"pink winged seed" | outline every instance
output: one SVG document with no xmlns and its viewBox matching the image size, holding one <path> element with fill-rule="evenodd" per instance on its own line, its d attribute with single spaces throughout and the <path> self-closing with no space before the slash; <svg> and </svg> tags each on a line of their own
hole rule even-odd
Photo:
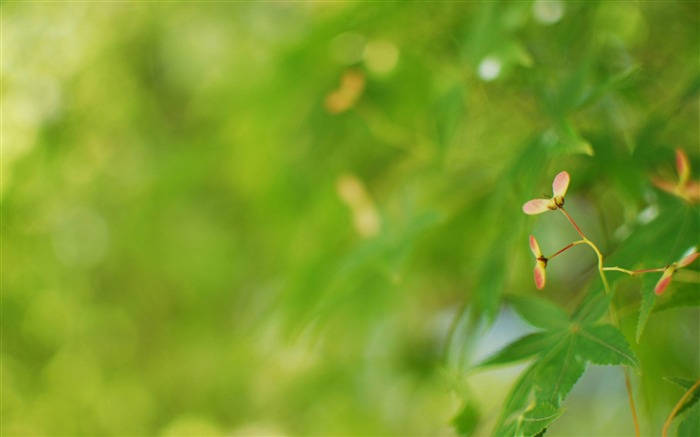
<svg viewBox="0 0 700 437">
<path fill-rule="evenodd" d="M 689 198 L 691 202 L 700 202 L 700 182 L 694 181 L 688 181 L 685 185 L 685 195 Z"/>
<path fill-rule="evenodd" d="M 670 283 L 673 275 L 676 269 L 686 267 L 694 261 L 700 256 L 700 253 L 696 252 L 693 252 L 688 255 L 684 257 L 679 261 L 670 266 L 665 269 L 662 276 L 655 287 L 655 294 L 660 295 L 663 293 Z"/>
<path fill-rule="evenodd" d="M 532 252 L 536 258 L 542 257 L 542 253 L 538 244 L 534 236 L 530 235 L 529 240 L 530 247 Z"/>
<path fill-rule="evenodd" d="M 665 290 L 669 284 L 672 278 L 675 269 L 671 267 L 665 270 L 661 278 L 656 285 L 654 290 L 656 295 L 661 295 Z"/>
<path fill-rule="evenodd" d="M 658 178 L 654 178 L 653 180 L 652 178 L 652 183 L 659 188 L 664 191 L 672 194 L 675 193 L 676 187 L 677 189 L 677 184 Z"/>
<path fill-rule="evenodd" d="M 530 215 L 534 215 L 542 213 L 550 210 L 551 199 L 534 199 L 527 202 L 523 205 L 522 209 L 524 213 Z"/>
<path fill-rule="evenodd" d="M 689 161 L 685 152 L 681 149 L 676 149 L 676 165 L 681 185 L 686 183 L 690 177 L 690 166 Z"/>
<path fill-rule="evenodd" d="M 700 254 L 700 253 L 696 252 L 694 252 L 686 256 L 678 262 L 678 268 L 682 268 L 687 266 L 697 259 Z"/>
<path fill-rule="evenodd" d="M 569 185 L 570 179 L 570 175 L 565 171 L 558 173 L 554 179 L 552 187 L 553 189 L 553 197 L 564 197 L 567 191 Z"/>
<path fill-rule="evenodd" d="M 546 278 L 545 273 L 545 269 L 542 263 L 538 262 L 535 267 L 534 270 L 534 278 L 537 289 L 543 289 L 545 286 Z"/>
</svg>

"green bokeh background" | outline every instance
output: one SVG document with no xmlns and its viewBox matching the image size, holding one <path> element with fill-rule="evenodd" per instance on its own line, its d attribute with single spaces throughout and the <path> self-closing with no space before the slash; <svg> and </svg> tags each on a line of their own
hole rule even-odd
<svg viewBox="0 0 700 437">
<path fill-rule="evenodd" d="M 484 376 L 467 389 L 462 373 L 479 349 L 521 335 L 524 325 L 502 307 L 501 294 L 535 293 L 526 235 L 534 231 L 548 252 L 575 235 L 556 218 L 528 219 L 520 212 L 521 203 L 546 191 L 553 175 L 565 168 L 572 174 L 571 210 L 606 251 L 615 252 L 641 212 L 660 199 L 674 209 L 686 206 L 652 187 L 652 175 L 674 178 L 673 149 L 686 149 L 695 169 L 699 169 L 700 9 L 698 2 L 491 2 L 210 3 L 206 2 L 2 3 L 2 436 L 136 435 L 455 435 L 450 422 L 460 409 L 466 392 L 483 385 L 481 412 L 489 423 L 515 374 Z M 661 314 L 650 322 L 646 346 L 634 346 L 651 363 L 647 376 L 664 371 L 693 378 L 698 374 L 698 312 L 690 309 Z M 573 395 L 565 423 L 550 435 L 578 435 L 582 423 L 599 433 L 630 431 L 621 380 L 604 373 L 597 382 L 610 390 Z M 584 250 L 560 267 L 552 267 L 545 296 L 565 306 L 590 277 L 592 261 Z M 637 388 L 659 404 L 642 405 L 645 425 L 658 426 L 682 392 L 652 376 Z M 496 321 L 498 335 L 479 341 L 458 322 L 465 313 Z M 341 110 L 332 111 L 327 97 L 340 87 L 346 73 L 365 83 Z M 636 282 L 629 280 L 629 330 L 633 333 Z M 593 405 L 601 411 L 619 411 L 623 418 L 590 417 Z M 698 242 L 678 241 L 668 257 Z"/>
</svg>

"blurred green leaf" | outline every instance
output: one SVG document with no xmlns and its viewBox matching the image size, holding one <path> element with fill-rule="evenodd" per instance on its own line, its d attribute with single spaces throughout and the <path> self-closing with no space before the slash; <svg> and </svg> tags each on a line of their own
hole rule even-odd
<svg viewBox="0 0 700 437">
<path fill-rule="evenodd" d="M 700 387 L 696 387 L 689 399 L 687 399 L 678 411 L 677 414 L 678 415 L 697 404 L 700 399 Z M 673 383 L 687 391 L 691 389 L 697 382 L 689 379 L 676 377 L 667 377 L 663 378 Z"/>
<path fill-rule="evenodd" d="M 482 265 L 477 274 L 475 284 L 474 309 L 477 315 L 485 317 L 488 321 L 492 322 L 497 316 L 500 306 L 500 301 L 506 279 L 505 258 L 505 253 L 500 250 L 502 243 L 498 241 L 493 244 L 486 256 Z"/>
<path fill-rule="evenodd" d="M 452 423 L 458 435 L 466 437 L 473 436 L 479 424 L 480 416 L 478 405 L 473 402 L 467 402 L 456 416 L 452 419 Z"/>
<path fill-rule="evenodd" d="M 553 146 L 557 153 L 564 155 L 575 154 L 583 154 L 591 156 L 594 155 L 594 151 L 589 141 L 582 137 L 576 130 L 571 122 L 565 118 L 557 119 L 557 123 L 551 132 L 551 138 Z"/>
<path fill-rule="evenodd" d="M 572 319 L 577 322 L 583 324 L 590 324 L 598 321 L 608 312 L 611 299 L 611 296 L 604 292 L 602 284 L 597 278 L 591 286 L 588 292 L 573 314 Z"/>
<path fill-rule="evenodd" d="M 492 435 L 497 436 L 510 436 L 515 435 L 519 423 L 519 419 L 525 411 L 530 401 L 530 395 L 532 391 L 532 385 L 536 377 L 539 366 L 539 362 L 533 364 L 523 372 L 510 391 L 501 410 Z"/>
<path fill-rule="evenodd" d="M 686 307 L 696 307 L 700 306 L 700 293 L 694 284 L 681 284 L 676 280 L 674 283 L 674 288 L 673 292 L 669 294 L 668 298 L 664 300 L 660 303 L 654 306 L 653 312 L 658 312 L 670 309 Z"/>
<path fill-rule="evenodd" d="M 520 361 L 539 355 L 545 354 L 551 350 L 555 345 L 559 343 L 563 334 L 559 332 L 554 333 L 548 332 L 536 332 L 525 336 L 511 343 L 478 365 L 478 367 L 505 364 Z"/>
<path fill-rule="evenodd" d="M 521 431 L 523 436 L 535 436 L 540 435 L 543 431 L 563 414 L 562 410 L 547 402 L 541 402 L 536 405 L 534 409 L 528 411 L 524 414 L 521 425 Z"/>
<path fill-rule="evenodd" d="M 541 298 L 537 298 L 533 296 L 508 296 L 507 301 L 512 304 L 517 313 L 525 320 L 532 325 L 539 328 L 556 330 L 568 327 L 570 322 L 569 318 L 565 311 L 551 302 Z"/>
<path fill-rule="evenodd" d="M 594 103 L 602 97 L 607 95 L 616 90 L 629 84 L 640 69 L 640 65 L 634 65 L 626 68 L 622 71 L 607 78 L 601 83 L 597 85 L 592 89 L 588 91 L 584 97 L 580 101 L 578 105 L 580 108 Z"/>
<path fill-rule="evenodd" d="M 446 150 L 448 146 L 454 141 L 455 136 L 460 127 L 463 126 L 462 122 L 466 112 L 466 89 L 463 84 L 456 84 L 441 95 L 436 103 L 436 111 L 439 140 L 442 150 Z"/>
<path fill-rule="evenodd" d="M 636 340 L 639 344 L 647 322 L 656 301 L 656 296 L 654 292 L 655 285 L 658 281 L 658 276 L 647 275 L 642 280 L 642 288 L 641 286 L 642 299 L 636 331 Z"/>
<path fill-rule="evenodd" d="M 696 405 L 686 413 L 684 417 L 679 422 L 676 434 L 679 437 L 691 437 L 695 436 L 700 435 L 700 406 Z"/>
</svg>

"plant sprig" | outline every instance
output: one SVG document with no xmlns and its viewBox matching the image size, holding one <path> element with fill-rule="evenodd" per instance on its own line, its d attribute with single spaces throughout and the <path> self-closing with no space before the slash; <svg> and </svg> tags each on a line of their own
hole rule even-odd
<svg viewBox="0 0 700 437">
<path fill-rule="evenodd" d="M 605 272 L 616 271 L 635 277 L 642 274 L 653 273 L 663 273 L 653 290 L 657 296 L 663 294 L 668 287 L 675 272 L 693 263 L 700 255 L 695 247 L 690 248 L 678 261 L 666 266 L 632 270 L 617 266 L 605 267 L 603 254 L 594 242 L 590 240 L 565 208 L 565 198 L 570 181 L 570 176 L 565 170 L 555 176 L 552 186 L 553 193 L 552 197 L 533 199 L 525 203 L 522 208 L 524 214 L 535 215 L 550 211 L 558 210 L 562 213 L 581 238 L 568 244 L 548 257 L 544 256 L 536 239 L 532 234 L 529 238 L 529 244 L 536 261 L 534 272 L 535 285 L 539 289 L 544 288 L 546 283 L 546 267 L 551 260 L 577 245 L 584 244 L 588 246 L 595 252 L 597 259 L 597 268 L 606 296 L 612 295 L 612 290 Z M 688 159 L 682 151 L 678 150 L 676 154 L 676 161 L 679 177 L 677 184 L 658 180 L 654 183 L 662 189 L 676 195 L 685 201 L 692 202 L 700 199 L 695 192 L 698 188 L 698 183 L 690 180 L 690 167 Z M 640 436 L 641 432 L 635 404 L 631 379 L 627 368 L 623 368 L 626 389 L 636 436 Z M 619 330 L 620 323 L 614 301 L 611 297 L 608 301 L 608 312 L 613 325 Z M 662 432 L 665 437 L 667 429 L 681 404 L 689 394 L 687 393 L 670 414 Z M 698 384 L 688 391 L 693 391 Z"/>
</svg>

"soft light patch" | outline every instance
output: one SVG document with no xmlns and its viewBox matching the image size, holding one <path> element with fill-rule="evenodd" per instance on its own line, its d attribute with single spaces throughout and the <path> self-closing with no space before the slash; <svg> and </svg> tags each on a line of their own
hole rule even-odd
<svg viewBox="0 0 700 437">
<path fill-rule="evenodd" d="M 478 74 L 481 79 L 485 81 L 492 81 L 496 79 L 500 76 L 502 69 L 502 63 L 499 58 L 493 57 L 487 57 L 479 64 L 478 69 Z"/>
<path fill-rule="evenodd" d="M 554 0 L 555 1 L 547 0 L 538 0 L 533 3 L 533 14 L 535 19 L 540 23 L 546 25 L 550 25 L 560 21 L 563 16 L 565 11 L 565 7 L 563 2 Z"/>
<path fill-rule="evenodd" d="M 367 192 L 364 185 L 361 180 L 354 175 L 350 174 L 346 174 L 339 177 L 336 184 L 338 195 L 351 210 L 353 215 L 353 224 L 356 230 L 362 237 L 369 238 L 379 234 L 381 227 L 381 223 L 379 215 L 373 201 Z"/>
<path fill-rule="evenodd" d="M 371 72 L 382 75 L 390 73 L 396 66 L 400 57 L 399 49 L 391 42 L 383 40 L 375 40 L 366 45 L 363 56 L 366 66 Z"/>
</svg>

